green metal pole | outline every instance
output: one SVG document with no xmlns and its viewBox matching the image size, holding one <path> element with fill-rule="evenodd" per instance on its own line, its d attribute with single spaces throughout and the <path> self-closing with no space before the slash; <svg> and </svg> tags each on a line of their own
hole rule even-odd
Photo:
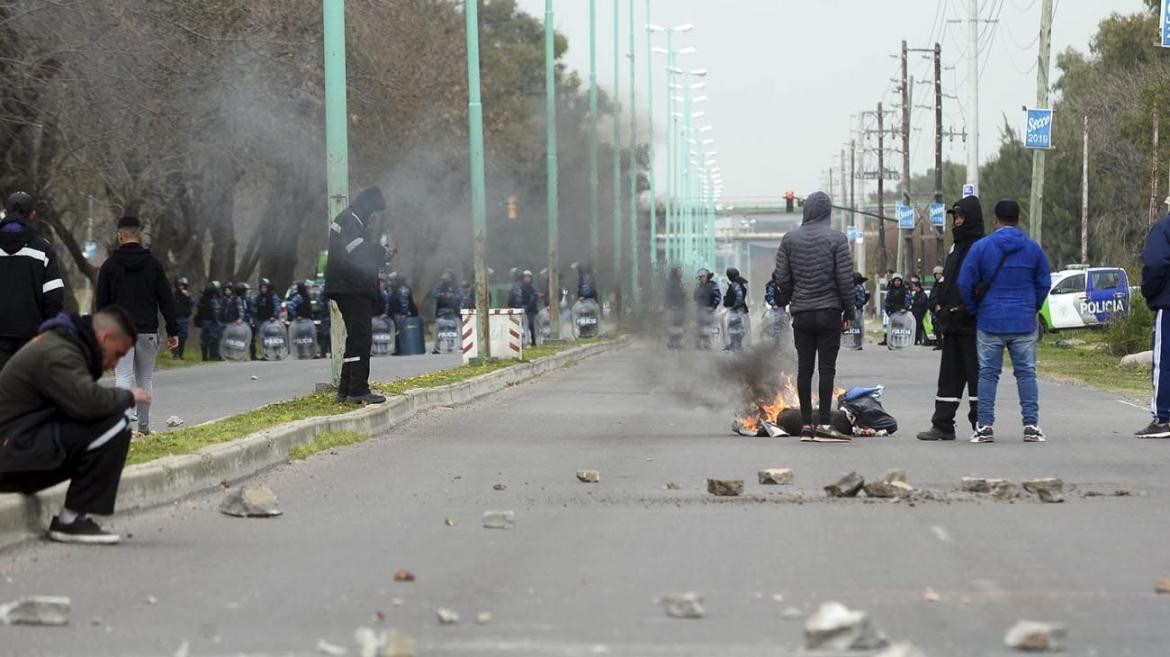
<svg viewBox="0 0 1170 657">
<path fill-rule="evenodd" d="M 598 125 L 598 96 L 596 54 L 596 0 L 589 0 L 589 52 L 590 70 L 589 74 L 590 84 L 589 94 L 590 138 L 589 152 L 590 162 L 590 229 L 591 241 L 590 260 L 595 268 L 599 262 L 600 246 L 599 178 L 598 151 L 599 144 Z"/>
<path fill-rule="evenodd" d="M 630 186 L 630 216 L 629 220 L 630 232 L 630 289 L 635 307 L 639 307 L 641 293 L 639 276 L 640 271 L 638 200 L 638 159 L 636 77 L 635 15 L 634 0 L 629 0 L 629 31 L 630 109 L 631 140 L 628 159 Z"/>
<path fill-rule="evenodd" d="M 476 298 L 478 333 L 478 352 L 481 359 L 490 358 L 488 274 L 486 262 L 486 208 L 483 124 L 480 84 L 479 40 L 478 35 L 478 0 L 465 0 L 466 34 L 468 70 L 470 179 L 471 187 L 471 205 L 473 225 L 474 261 L 477 287 Z"/>
<path fill-rule="evenodd" d="M 553 19 L 553 0 L 545 0 L 545 57 L 546 79 L 547 181 L 548 241 L 548 279 L 550 324 L 550 338 L 554 340 L 560 339 L 560 295 L 559 266 L 558 185 L 557 120 L 555 66 L 555 33 Z"/>
<path fill-rule="evenodd" d="M 650 135 L 648 137 L 648 171 L 650 196 L 649 201 L 649 220 L 650 224 L 649 239 L 650 274 L 655 285 L 658 281 L 658 264 L 657 203 L 653 129 L 652 125 L 653 117 L 653 32 L 648 25 L 647 30 L 646 66 L 647 102 L 648 106 L 647 113 L 651 121 Z M 650 0 L 645 0 L 646 10 L 646 23 L 650 23 Z"/>
<path fill-rule="evenodd" d="M 691 99 L 691 74 L 687 72 L 682 75 L 683 87 L 683 131 L 680 151 L 682 155 L 682 182 L 681 189 L 682 203 L 683 259 L 687 269 L 695 270 L 695 263 L 693 259 L 693 235 L 691 209 L 691 180 L 692 172 L 691 157 L 693 152 L 690 142 L 692 138 L 691 123 L 692 104 Z"/>
<path fill-rule="evenodd" d="M 666 116 L 665 128 L 667 137 L 666 144 L 667 153 L 666 162 L 666 232 L 665 249 L 666 267 L 670 268 L 677 264 L 676 243 L 676 230 L 674 213 L 675 209 L 675 188 L 674 171 L 677 165 L 675 151 L 675 144 L 677 121 L 674 117 L 674 105 L 672 85 L 674 76 L 673 70 L 674 64 L 673 31 L 668 29 L 667 35 Z"/>
<path fill-rule="evenodd" d="M 620 0 L 613 0 L 613 39 L 614 83 L 613 104 L 612 185 L 613 274 L 614 288 L 614 310 L 619 322 L 622 316 L 623 256 L 624 235 L 622 221 L 623 215 L 621 165 L 622 156 L 620 90 L 620 14 Z"/>
<path fill-rule="evenodd" d="M 328 209 L 330 221 L 348 206 L 348 156 L 345 15 L 345 0 L 323 0 L 324 83 L 325 107 Z M 344 351 L 345 334 L 344 323 L 334 303 L 330 303 L 331 378 L 334 385 L 339 383 Z"/>
</svg>

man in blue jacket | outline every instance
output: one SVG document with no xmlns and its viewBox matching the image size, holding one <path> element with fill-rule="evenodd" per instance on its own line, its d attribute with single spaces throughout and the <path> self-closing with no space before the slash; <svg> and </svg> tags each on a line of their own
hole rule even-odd
<svg viewBox="0 0 1170 657">
<path fill-rule="evenodd" d="M 994 206 L 993 234 L 973 244 L 959 273 L 959 290 L 967 312 L 976 317 L 976 336 L 979 365 L 978 419 L 971 443 L 994 443 L 994 404 L 1005 349 L 1010 353 L 1022 411 L 1025 442 L 1045 442 L 1045 437 L 1038 425 L 1039 408 L 1036 375 L 1037 316 L 1050 290 L 1051 275 L 1047 257 L 1039 245 L 1019 228 L 1019 205 L 1013 199 L 1003 199 Z"/>
<path fill-rule="evenodd" d="M 1170 325 L 1170 313 L 1164 312 L 1170 308 L 1170 214 L 1161 218 L 1151 230 L 1142 254 L 1141 292 L 1148 307 L 1155 312 L 1153 346 L 1153 396 L 1151 406 L 1154 417 L 1150 425 L 1134 434 L 1139 438 L 1170 438 L 1170 371 L 1167 367 L 1170 342 L 1164 338 Z"/>
</svg>

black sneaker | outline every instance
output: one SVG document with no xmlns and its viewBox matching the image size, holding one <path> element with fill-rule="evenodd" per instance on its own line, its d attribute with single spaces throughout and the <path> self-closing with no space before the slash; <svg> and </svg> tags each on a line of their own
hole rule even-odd
<svg viewBox="0 0 1170 657">
<path fill-rule="evenodd" d="M 832 425 L 818 425 L 815 430 L 814 437 L 814 442 L 825 443 L 852 443 L 852 437 L 838 431 L 831 426 Z"/>
<path fill-rule="evenodd" d="M 1145 428 L 1136 432 L 1134 437 L 1146 439 L 1153 439 L 1170 438 L 1170 422 L 1165 423 L 1161 423 L 1156 420 L 1154 420 Z"/>
<path fill-rule="evenodd" d="M 1037 425 L 1026 425 L 1024 428 L 1024 436 L 1023 438 L 1024 442 L 1046 442 L 1046 438 L 1042 430 Z"/>
<path fill-rule="evenodd" d="M 977 425 L 976 429 L 969 441 L 972 443 L 992 443 L 995 441 L 993 428 L 990 426 L 981 426 Z"/>
<path fill-rule="evenodd" d="M 347 403 L 354 404 L 380 404 L 386 402 L 386 397 L 381 395 L 377 394 L 371 392 L 363 396 L 350 396 L 346 398 Z"/>
<path fill-rule="evenodd" d="M 811 425 L 804 425 L 801 430 L 800 437 L 800 442 L 816 442 L 816 433 L 815 428 Z"/>
<path fill-rule="evenodd" d="M 53 517 L 48 533 L 48 538 L 53 541 L 65 543 L 104 545 L 112 545 L 120 542 L 120 536 L 103 530 L 97 523 L 90 518 L 79 516 L 71 523 L 66 524 L 60 521 L 59 517 Z"/>
<path fill-rule="evenodd" d="M 917 439 L 923 441 L 952 441 L 956 440 L 956 434 L 953 432 L 948 432 L 941 430 L 936 427 L 932 427 L 931 429 L 917 434 Z"/>
</svg>

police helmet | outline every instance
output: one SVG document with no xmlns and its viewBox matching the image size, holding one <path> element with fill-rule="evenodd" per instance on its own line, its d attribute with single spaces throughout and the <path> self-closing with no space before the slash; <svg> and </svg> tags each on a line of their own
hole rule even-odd
<svg viewBox="0 0 1170 657">
<path fill-rule="evenodd" d="M 179 277 L 176 281 L 176 285 L 183 286 L 188 286 L 189 284 L 189 280 L 185 277 Z"/>
<path fill-rule="evenodd" d="M 735 281 L 739 279 L 740 273 L 738 269 L 734 267 L 730 267 L 725 271 L 726 275 L 730 280 Z"/>
<path fill-rule="evenodd" d="M 33 198 L 27 193 L 20 190 L 9 195 L 5 203 L 5 211 L 9 214 L 15 213 L 26 216 L 32 212 L 33 208 Z"/>
</svg>

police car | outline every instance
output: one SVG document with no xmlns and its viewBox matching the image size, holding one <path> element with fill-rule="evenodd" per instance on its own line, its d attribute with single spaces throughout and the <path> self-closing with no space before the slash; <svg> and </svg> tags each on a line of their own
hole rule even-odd
<svg viewBox="0 0 1170 657">
<path fill-rule="evenodd" d="M 1124 269 L 1112 267 L 1091 267 L 1075 265 L 1061 271 L 1053 273 L 1050 293 L 1040 313 L 1042 331 L 1052 331 L 1099 326 L 1104 325 L 1112 316 L 1129 314 L 1131 295 L 1128 276 Z"/>
</svg>

